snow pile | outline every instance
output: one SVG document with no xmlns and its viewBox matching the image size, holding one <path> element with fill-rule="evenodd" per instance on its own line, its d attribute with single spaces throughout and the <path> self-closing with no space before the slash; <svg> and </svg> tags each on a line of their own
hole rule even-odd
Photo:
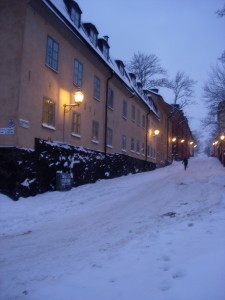
<svg viewBox="0 0 225 300">
<path fill-rule="evenodd" d="M 66 192 L 52 192 L 14 202 L 0 194 L 0 299 L 57 300 L 168 300 L 225 300 L 225 292 L 225 172 L 221 164 L 215 158 L 191 158 L 186 172 L 180 162 L 175 162 L 170 166 L 154 171 L 107 180 L 101 180 L 94 184 L 83 185 Z"/>
</svg>

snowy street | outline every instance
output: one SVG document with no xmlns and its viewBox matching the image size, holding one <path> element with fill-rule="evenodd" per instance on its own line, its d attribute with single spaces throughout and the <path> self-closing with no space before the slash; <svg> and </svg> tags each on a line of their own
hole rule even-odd
<svg viewBox="0 0 225 300">
<path fill-rule="evenodd" d="M 190 159 L 186 172 L 181 162 L 175 162 L 170 166 L 149 172 L 107 180 L 101 180 L 94 184 L 83 185 L 66 192 L 51 192 L 33 197 L 23 198 L 15 202 L 0 193 L 0 299 L 5 300 L 23 299 L 32 300 L 166 300 L 225 300 L 225 169 L 217 159 L 202 157 Z"/>
</svg>

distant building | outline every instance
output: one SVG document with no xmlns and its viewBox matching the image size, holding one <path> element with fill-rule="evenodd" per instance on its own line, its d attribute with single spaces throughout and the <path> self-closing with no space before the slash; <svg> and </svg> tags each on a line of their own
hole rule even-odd
<svg viewBox="0 0 225 300">
<path fill-rule="evenodd" d="M 194 151 L 195 143 L 192 133 L 189 126 L 187 117 L 185 116 L 183 110 L 179 108 L 181 107 L 178 105 L 172 105 L 171 108 L 172 131 L 172 148 L 173 158 L 176 160 L 180 160 L 186 157 L 189 158 L 189 157 L 194 155 Z"/>
<path fill-rule="evenodd" d="M 218 106 L 217 115 L 218 126 L 218 130 L 217 134 L 213 143 L 213 156 L 219 157 L 218 158 L 225 167 L 225 101 L 221 101 Z"/>
</svg>

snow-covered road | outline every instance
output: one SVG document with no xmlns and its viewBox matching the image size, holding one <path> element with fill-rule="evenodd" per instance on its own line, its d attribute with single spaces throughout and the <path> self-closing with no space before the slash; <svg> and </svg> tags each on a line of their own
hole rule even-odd
<svg viewBox="0 0 225 300">
<path fill-rule="evenodd" d="M 225 170 L 215 158 L 191 158 L 186 173 L 181 162 L 174 162 L 171 166 L 153 171 L 109 180 L 101 180 L 96 183 L 78 187 L 66 192 L 52 192 L 14 202 L 0 193 L 0 300 L 17 299 L 40 300 L 138 300 L 225 300 Z"/>
</svg>

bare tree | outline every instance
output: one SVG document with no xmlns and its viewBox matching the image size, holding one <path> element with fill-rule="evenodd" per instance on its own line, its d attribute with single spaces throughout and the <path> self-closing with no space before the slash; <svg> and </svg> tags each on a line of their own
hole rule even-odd
<svg viewBox="0 0 225 300">
<path fill-rule="evenodd" d="M 158 87 L 167 86 L 167 74 L 166 70 L 161 67 L 159 58 L 156 55 L 152 54 L 146 54 L 139 52 L 135 54 L 134 54 L 131 60 L 128 64 L 127 66 L 129 71 L 135 74 L 138 80 L 142 83 L 143 87 L 149 89 Z"/>
<path fill-rule="evenodd" d="M 220 102 L 225 101 L 225 63 L 224 52 L 223 54 L 219 59 L 215 67 L 211 67 L 211 72 L 210 72 L 208 81 L 205 84 L 203 88 L 205 101 L 206 102 L 206 106 L 209 112 L 209 115 L 214 116 L 218 115 L 217 114 L 218 106 Z"/>
<path fill-rule="evenodd" d="M 225 51 L 222 55 L 218 60 L 216 66 L 212 67 L 210 72 L 208 81 L 204 84 L 203 90 L 204 94 L 203 94 L 208 112 L 208 114 L 206 118 L 202 120 L 202 127 L 208 129 L 209 136 L 209 140 L 210 146 L 212 141 L 218 133 L 219 129 L 218 118 L 217 119 L 219 104 L 225 100 Z"/>
<path fill-rule="evenodd" d="M 219 17 L 224 17 L 225 15 L 225 3 L 223 7 L 224 8 L 222 8 L 218 10 L 216 11 L 218 12 L 216 12 Z"/>
<path fill-rule="evenodd" d="M 179 104 L 181 108 L 182 108 L 190 104 L 193 104 L 194 86 L 197 83 L 193 80 L 182 71 L 178 71 L 175 76 L 174 80 L 171 80 L 168 86 L 173 92 L 174 93 L 174 97 L 173 104 Z"/>
</svg>

